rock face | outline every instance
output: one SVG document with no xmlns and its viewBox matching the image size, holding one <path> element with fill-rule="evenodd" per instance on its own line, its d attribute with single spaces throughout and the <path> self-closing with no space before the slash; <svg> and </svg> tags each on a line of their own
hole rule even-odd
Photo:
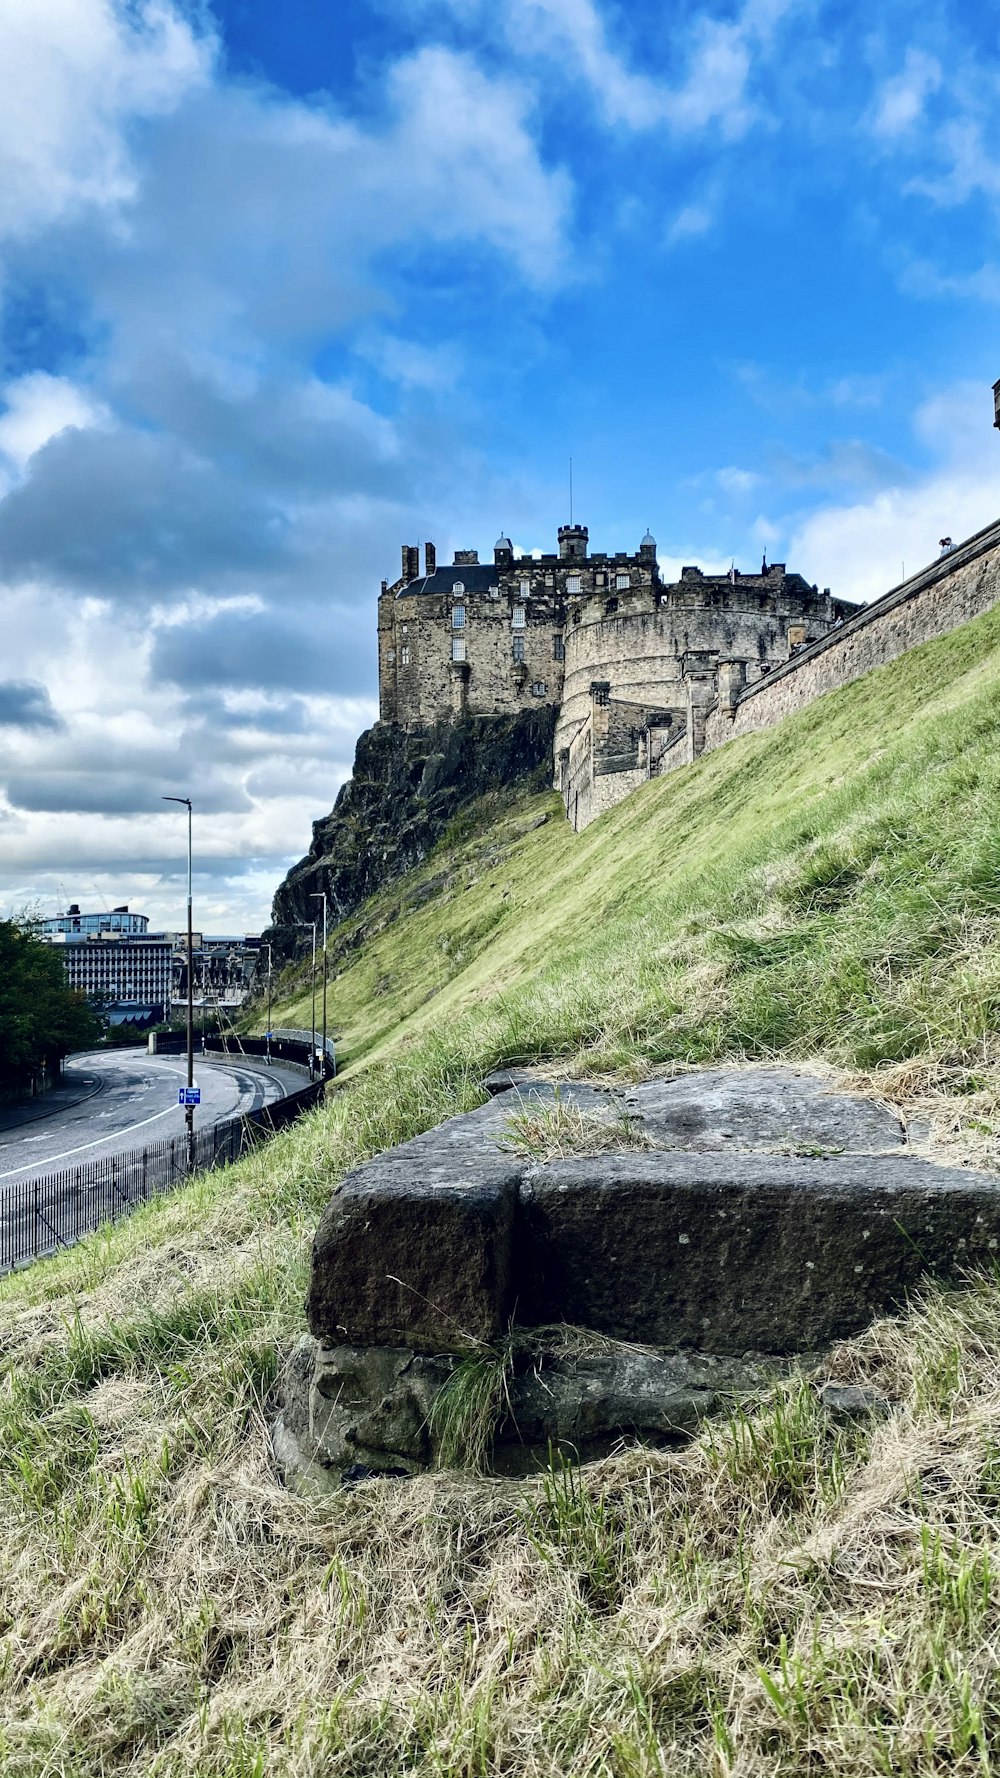
<svg viewBox="0 0 1000 1778">
<path fill-rule="evenodd" d="M 308 1304 L 312 1358 L 295 1353 L 287 1375 L 277 1449 L 287 1470 L 303 1479 L 340 1476 L 354 1465 L 410 1471 L 434 1459 L 431 1404 L 460 1367 L 520 1353 L 504 1381 L 506 1406 L 494 1430 L 500 1467 L 554 1439 L 589 1448 L 620 1433 L 669 1438 L 691 1429 L 725 1389 L 745 1387 L 748 1354 L 768 1354 L 770 1366 L 820 1349 L 902 1304 L 927 1274 L 947 1278 L 994 1259 L 1000 1242 L 1000 1179 L 914 1158 L 895 1114 L 872 1100 L 833 1091 L 804 1070 L 716 1069 L 618 1091 L 583 1085 L 492 1081 L 496 1096 L 477 1111 L 449 1121 L 349 1174 L 324 1215 L 315 1241 Z M 556 1323 L 583 1329 L 597 1348 L 553 1355 L 541 1330 Z M 559 1157 L 546 1161 L 546 1130 L 558 1133 Z"/>
<path fill-rule="evenodd" d="M 269 938 L 280 957 L 291 956 L 296 946 L 295 922 L 314 918 L 313 892 L 328 891 L 332 918 L 343 919 L 379 888 L 420 863 L 457 813 L 476 798 L 509 786 L 543 790 L 550 782 L 555 710 L 544 706 L 513 716 L 464 718 L 411 729 L 380 723 L 359 737 L 351 780 L 342 787 L 331 815 L 315 823 L 309 853 L 290 872 L 275 894 Z"/>
</svg>

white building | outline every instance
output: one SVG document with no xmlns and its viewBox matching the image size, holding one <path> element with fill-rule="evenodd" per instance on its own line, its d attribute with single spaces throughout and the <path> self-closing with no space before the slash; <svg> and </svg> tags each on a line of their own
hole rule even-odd
<svg viewBox="0 0 1000 1778">
<path fill-rule="evenodd" d="M 41 922 L 39 936 L 61 953 L 69 986 L 80 991 L 115 1023 L 160 1021 L 169 1018 L 172 992 L 173 945 L 168 934 L 148 934 L 148 917 L 131 913 L 125 905 L 109 913 L 85 914 L 73 903 L 67 913 Z"/>
</svg>

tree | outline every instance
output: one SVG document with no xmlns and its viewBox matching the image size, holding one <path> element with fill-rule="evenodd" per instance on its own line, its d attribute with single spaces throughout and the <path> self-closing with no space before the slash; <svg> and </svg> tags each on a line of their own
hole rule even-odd
<svg viewBox="0 0 1000 1778">
<path fill-rule="evenodd" d="M 91 1045 L 99 1035 L 100 1025 L 82 995 L 69 988 L 59 951 L 40 942 L 22 922 L 3 919 L 0 923 L 0 1079 L 8 1084 L 27 1084 L 44 1065 L 55 1066 L 69 1051 Z"/>
</svg>

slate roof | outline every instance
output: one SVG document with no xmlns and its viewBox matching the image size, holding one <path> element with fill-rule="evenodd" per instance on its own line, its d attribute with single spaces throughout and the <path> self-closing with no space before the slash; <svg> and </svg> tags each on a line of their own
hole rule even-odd
<svg viewBox="0 0 1000 1778">
<path fill-rule="evenodd" d="M 433 574 L 411 582 L 398 590 L 397 597 L 430 594 L 442 597 L 450 595 L 456 582 L 461 582 L 467 593 L 481 593 L 499 585 L 498 570 L 494 564 L 450 564 L 443 567 L 438 567 Z"/>
</svg>

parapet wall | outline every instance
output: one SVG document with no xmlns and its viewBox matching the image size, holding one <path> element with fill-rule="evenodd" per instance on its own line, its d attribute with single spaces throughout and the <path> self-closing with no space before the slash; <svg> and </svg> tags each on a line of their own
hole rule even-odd
<svg viewBox="0 0 1000 1778">
<path fill-rule="evenodd" d="M 703 750 L 709 751 L 736 737 L 772 726 L 822 696 L 893 660 L 919 644 L 952 631 L 1000 602 L 1000 521 L 979 532 L 914 577 L 896 587 L 823 638 L 798 652 L 790 661 L 744 689 L 730 710 L 719 704 L 708 715 Z"/>
</svg>

